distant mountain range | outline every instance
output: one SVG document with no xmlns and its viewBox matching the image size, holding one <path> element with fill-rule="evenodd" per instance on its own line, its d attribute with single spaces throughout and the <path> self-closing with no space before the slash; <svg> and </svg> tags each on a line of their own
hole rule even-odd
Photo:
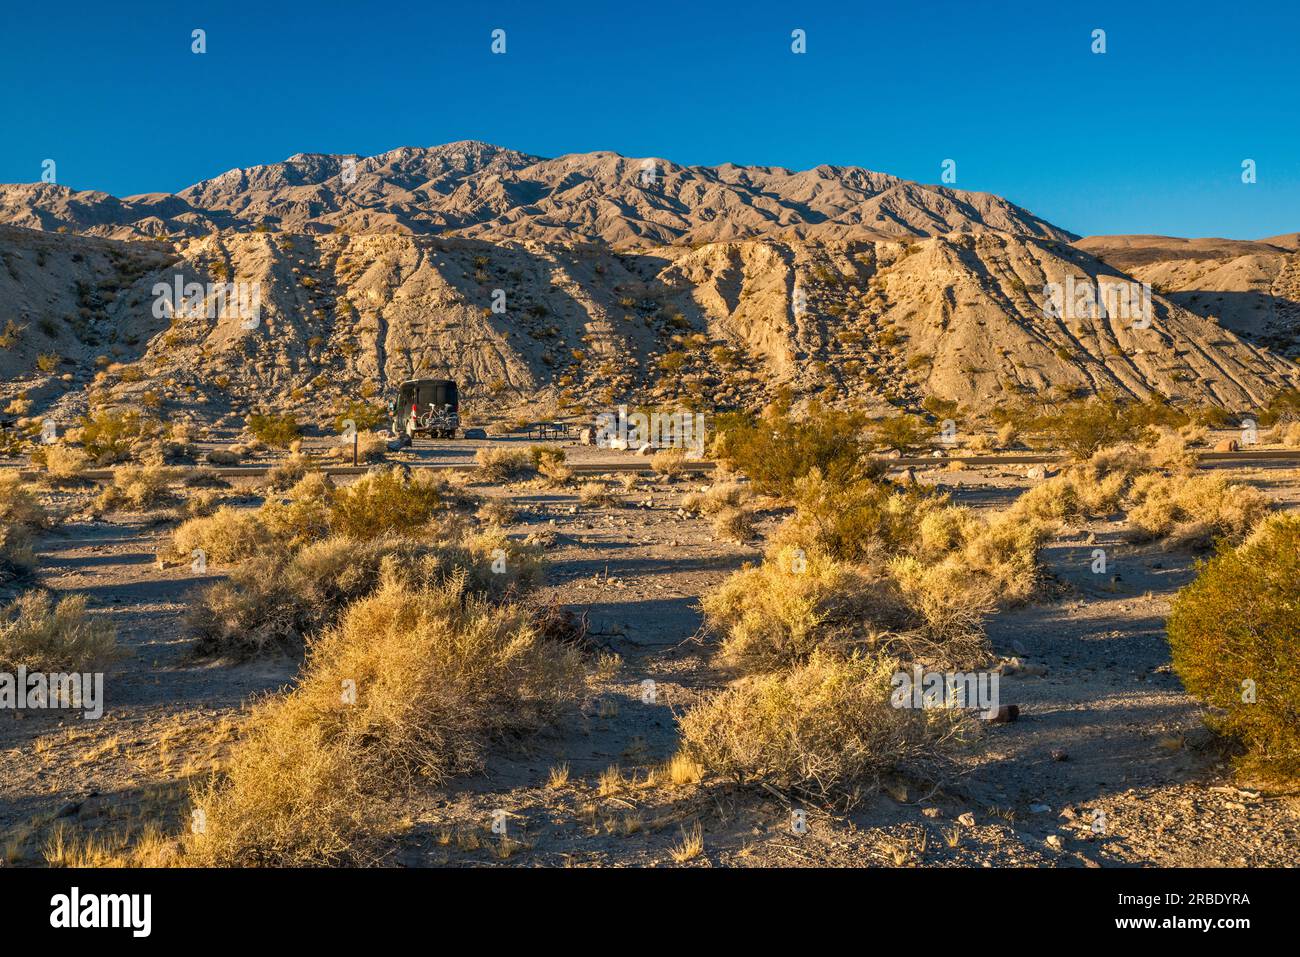
<svg viewBox="0 0 1300 957">
<path fill-rule="evenodd" d="M 637 159 L 603 151 L 547 159 L 479 142 L 466 141 L 431 147 L 404 147 L 371 157 L 300 153 L 282 162 L 226 172 L 174 194 L 146 194 L 122 198 L 49 184 L 0 185 L 0 223 L 49 231 L 59 229 L 108 237 L 200 235 L 220 229 L 310 232 L 400 232 L 419 235 L 452 235 L 493 240 L 506 238 L 636 245 L 685 244 L 764 237 L 832 239 L 894 239 L 986 230 L 1071 241 L 1074 235 L 995 195 L 920 184 L 860 168 L 823 165 L 803 172 L 764 166 L 683 166 L 657 158 Z"/>
</svg>

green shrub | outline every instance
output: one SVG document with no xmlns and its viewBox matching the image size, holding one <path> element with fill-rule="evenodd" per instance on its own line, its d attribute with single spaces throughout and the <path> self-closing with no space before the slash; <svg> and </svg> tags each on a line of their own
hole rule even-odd
<svg viewBox="0 0 1300 957">
<path fill-rule="evenodd" d="M 786 402 L 770 405 L 757 420 L 737 417 L 715 422 L 714 455 L 749 477 L 759 493 L 792 496 L 797 481 L 815 468 L 833 483 L 844 484 L 882 473 L 881 467 L 865 458 L 866 447 L 860 435 L 866 419 L 861 413 L 843 411 L 813 403 L 802 418 L 795 419 Z"/>
<path fill-rule="evenodd" d="M 255 413 L 248 417 L 246 425 L 248 432 L 267 445 L 282 448 L 286 448 L 299 438 L 301 430 L 293 414 Z"/>
<path fill-rule="evenodd" d="M 127 458 L 138 440 L 152 433 L 155 428 L 154 423 L 135 411 L 102 410 L 80 418 L 81 440 L 86 453 L 98 464 L 107 464 Z"/>
<path fill-rule="evenodd" d="M 1239 763 L 1246 772 L 1287 779 L 1300 777 L 1300 657 L 1296 651 L 1300 627 L 1300 514 L 1277 514 L 1263 521 L 1246 541 L 1237 548 L 1222 547 L 1215 557 L 1198 565 L 1198 578 L 1180 591 L 1173 603 L 1167 629 L 1175 670 L 1189 693 L 1205 701 L 1212 710 L 1208 723 L 1239 745 L 1243 752 Z"/>
</svg>

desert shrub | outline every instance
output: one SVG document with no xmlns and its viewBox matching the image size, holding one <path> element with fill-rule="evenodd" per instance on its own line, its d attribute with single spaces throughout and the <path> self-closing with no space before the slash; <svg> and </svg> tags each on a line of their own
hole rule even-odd
<svg viewBox="0 0 1300 957">
<path fill-rule="evenodd" d="M 350 419 L 358 432 L 371 431 L 389 422 L 390 418 L 386 409 L 382 406 L 357 400 L 351 398 L 343 407 L 335 419 L 333 425 L 336 432 L 342 433 L 346 427 L 345 423 Z"/>
<path fill-rule="evenodd" d="M 259 441 L 269 446 L 287 448 L 300 437 L 300 428 L 292 413 L 259 413 L 249 415 L 246 424 L 247 431 Z"/>
<path fill-rule="evenodd" d="M 101 410 L 80 418 L 79 423 L 82 446 L 88 455 L 98 464 L 108 464 L 127 458 L 136 443 L 154 431 L 154 423 L 135 411 Z"/>
<path fill-rule="evenodd" d="M 488 498 L 480 507 L 475 516 L 489 525 L 503 526 L 511 524 L 518 519 L 518 511 L 507 501 L 495 498 Z"/>
<path fill-rule="evenodd" d="M 1095 396 L 1087 399 L 1063 404 L 1058 410 L 1034 418 L 1030 426 L 1044 436 L 1051 447 L 1059 448 L 1069 453 L 1077 460 L 1085 460 L 1102 448 L 1136 440 L 1154 417 L 1149 410 L 1135 404 L 1122 402 L 1111 396 Z"/>
<path fill-rule="evenodd" d="M 572 468 L 567 464 L 567 456 L 563 449 L 555 446 L 531 445 L 529 451 L 534 469 L 552 486 L 561 486 L 568 482 L 573 476 Z"/>
<path fill-rule="evenodd" d="M 211 516 L 192 519 L 181 524 L 173 533 L 173 544 L 177 552 L 189 556 L 197 549 L 204 551 L 207 562 L 223 564 L 241 561 L 267 549 L 273 543 L 273 536 L 257 510 L 221 506 Z"/>
<path fill-rule="evenodd" d="M 417 585 L 389 573 L 373 594 L 352 604 L 337 625 L 312 644 L 300 684 L 290 693 L 267 701 L 252 716 L 223 776 L 194 795 L 207 820 L 206 832 L 189 838 L 187 863 L 224 866 L 370 863 L 379 857 L 378 841 L 395 822 L 384 797 L 482 768 L 484 754 L 493 744 L 544 728 L 581 697 L 585 683 L 578 653 L 541 640 L 527 614 L 512 606 L 494 606 L 465 594 L 458 579 L 439 585 Z M 355 701 L 342 703 L 340 689 L 355 688 Z"/>
<path fill-rule="evenodd" d="M 79 481 L 90 464 L 89 456 L 82 450 L 67 445 L 58 444 L 47 447 L 44 451 L 44 462 L 46 473 L 51 481 L 57 483 L 71 483 Z"/>
<path fill-rule="evenodd" d="M 1122 509 L 1125 499 L 1137 477 L 1151 467 L 1150 459 L 1138 450 L 1126 447 L 1098 450 L 1090 458 L 1042 482 L 1020 496 L 1012 510 L 1019 514 L 1046 521 L 1074 521 L 1082 518 L 1112 516 Z"/>
<path fill-rule="evenodd" d="M 1243 544 L 1235 548 L 1223 545 L 1216 556 L 1198 565 L 1198 577 L 1175 597 L 1167 626 L 1174 667 L 1188 692 L 1210 705 L 1209 724 L 1241 746 L 1241 769 L 1256 774 L 1291 779 L 1300 775 L 1300 659 L 1296 654 L 1296 637 L 1300 632 L 1300 515 L 1276 513 L 1263 521 Z"/>
<path fill-rule="evenodd" d="M 243 459 L 245 452 L 243 446 L 236 445 L 221 449 L 211 449 L 206 454 L 206 460 L 213 465 L 224 466 L 236 465 Z"/>
<path fill-rule="evenodd" d="M 873 443 L 877 448 L 896 449 L 903 453 L 927 445 L 935 431 L 919 416 L 901 415 L 877 420 L 871 424 L 870 431 Z"/>
<path fill-rule="evenodd" d="M 383 533 L 412 531 L 424 524 L 437 512 L 445 508 L 442 483 L 425 471 L 418 472 L 411 478 L 406 478 L 398 468 L 367 474 L 352 484 L 335 490 L 330 499 L 330 528 L 333 533 L 357 539 L 370 538 Z"/>
<path fill-rule="evenodd" d="M 1273 425 L 1278 423 L 1295 422 L 1300 422 L 1300 390 L 1292 387 L 1281 390 L 1272 396 L 1259 418 L 1260 423 L 1264 425 Z"/>
<path fill-rule="evenodd" d="M 866 447 L 860 435 L 866 420 L 862 415 L 812 404 L 803 418 L 794 418 L 787 404 L 777 403 L 768 407 L 758 419 L 728 418 L 715 424 L 713 456 L 749 477 L 756 491 L 765 494 L 790 495 L 799 479 L 816 468 L 834 484 L 848 484 L 883 473 L 881 466 L 865 458 Z"/>
<path fill-rule="evenodd" d="M 49 513 L 37 498 L 32 489 L 22 483 L 17 472 L 0 472 L 0 527 L 10 528 L 14 533 L 28 536 L 49 526 L 50 519 Z"/>
<path fill-rule="evenodd" d="M 754 516 L 752 510 L 744 507 L 725 507 L 715 514 L 712 528 L 715 538 L 741 543 L 749 541 L 755 534 Z"/>
<path fill-rule="evenodd" d="M 874 644 L 882 633 L 902 627 L 909 621 L 909 611 L 889 581 L 870 578 L 863 572 L 822 555 L 789 547 L 773 553 L 758 567 L 747 567 L 729 577 L 701 601 L 708 628 L 722 636 L 720 652 L 724 664 L 745 671 L 771 670 L 804 661 L 819 647 L 844 653 Z"/>
<path fill-rule="evenodd" d="M 531 451 L 516 449 L 494 448 L 480 448 L 476 453 L 475 458 L 481 477 L 491 482 L 507 482 L 525 478 L 534 471 L 534 459 Z"/>
<path fill-rule="evenodd" d="M 157 466 L 121 466 L 114 469 L 112 483 L 106 487 L 97 500 L 97 508 L 104 511 L 123 508 L 141 510 L 155 507 L 174 499 L 170 484 L 177 479 L 173 470 Z"/>
<path fill-rule="evenodd" d="M 21 666 L 29 670 L 60 673 L 94 671 L 117 655 L 115 632 L 110 622 L 86 615 L 86 598 L 81 595 L 67 596 L 55 602 L 48 592 L 32 590 L 24 593 L 0 608 L 0 670 L 12 672 Z"/>
<path fill-rule="evenodd" d="M 651 457 L 650 464 L 653 471 L 664 478 L 670 480 L 677 478 L 685 471 L 686 459 L 686 452 L 679 448 L 668 448 L 654 453 Z"/>
<path fill-rule="evenodd" d="M 740 508 L 750 500 L 750 490 L 748 486 L 732 481 L 723 481 L 715 484 L 700 492 L 690 492 L 683 495 L 681 502 L 682 510 L 696 514 L 712 515 L 729 508 Z"/>
<path fill-rule="evenodd" d="M 292 551 L 329 536 L 331 527 L 331 498 L 335 489 L 329 477 L 322 472 L 309 472 L 279 499 L 268 500 L 257 512 L 257 518 L 271 538 L 277 545 Z"/>
<path fill-rule="evenodd" d="M 1140 476 L 1134 483 L 1130 497 L 1134 504 L 1128 514 L 1129 525 L 1143 537 L 1163 539 L 1169 545 L 1205 547 L 1220 537 L 1239 542 L 1273 507 L 1266 495 L 1246 485 L 1229 482 L 1221 476 L 1207 475 L 1169 477 L 1157 473 Z"/>
<path fill-rule="evenodd" d="M 895 708 L 890 705 L 891 679 L 901 666 L 891 659 L 860 654 L 844 658 L 818 652 L 791 670 L 746 678 L 686 711 L 680 720 L 683 755 L 713 773 L 742 782 L 765 780 L 820 797 L 854 802 L 877 785 L 881 774 L 902 767 L 915 772 L 939 760 L 949 746 L 960 741 L 970 722 L 958 709 Z"/>
<path fill-rule="evenodd" d="M 914 538 L 921 510 L 929 506 L 926 495 L 914 490 L 901 490 L 894 486 L 868 480 L 839 484 L 816 470 L 793 483 L 791 498 L 795 505 L 795 513 L 778 531 L 776 540 L 783 544 L 795 544 L 809 551 L 818 551 L 846 562 L 868 561 L 894 554 Z"/>
<path fill-rule="evenodd" d="M 298 483 L 308 472 L 312 467 L 313 463 L 309 457 L 300 453 L 294 453 L 280 460 L 267 471 L 266 479 L 268 486 L 272 489 L 286 489 Z"/>
<path fill-rule="evenodd" d="M 580 503 L 586 506 L 610 506 L 617 503 L 617 497 L 606 483 L 597 481 L 583 483 L 579 488 L 578 493 Z"/>
<path fill-rule="evenodd" d="M 497 599 L 529 589 L 540 577 L 540 558 L 537 550 L 492 534 L 473 534 L 456 522 L 448 522 L 439 527 L 426 527 L 420 540 L 389 533 L 359 541 L 340 535 L 309 543 L 296 552 L 273 548 L 259 551 L 231 571 L 230 577 L 203 592 L 189 614 L 189 631 L 197 637 L 200 654 L 243 658 L 275 649 L 293 649 L 318 630 L 328 625 L 346 603 L 364 596 L 376 586 L 386 565 L 416 581 L 444 580 L 455 574 L 462 574 L 464 590 Z"/>
</svg>

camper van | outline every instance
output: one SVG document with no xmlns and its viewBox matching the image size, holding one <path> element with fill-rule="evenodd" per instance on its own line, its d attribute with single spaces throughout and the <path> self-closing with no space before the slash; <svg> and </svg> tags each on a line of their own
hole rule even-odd
<svg viewBox="0 0 1300 957">
<path fill-rule="evenodd" d="M 458 389 L 456 381 L 421 378 L 400 383 L 396 400 L 391 404 L 393 433 L 397 436 L 405 436 L 408 441 L 416 435 L 423 435 L 434 438 L 455 438 L 460 425 Z"/>
</svg>

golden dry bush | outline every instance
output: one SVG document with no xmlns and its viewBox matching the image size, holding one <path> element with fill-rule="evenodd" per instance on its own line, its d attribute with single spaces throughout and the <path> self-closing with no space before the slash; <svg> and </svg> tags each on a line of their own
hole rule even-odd
<svg viewBox="0 0 1300 957">
<path fill-rule="evenodd" d="M 421 470 L 408 479 L 398 468 L 369 473 L 351 484 L 335 490 L 330 497 L 330 528 L 333 533 L 357 539 L 369 538 L 389 532 L 410 532 L 425 524 L 438 512 L 446 508 L 443 484 L 427 470 Z"/>
<path fill-rule="evenodd" d="M 272 547 L 258 553 L 231 571 L 229 578 L 205 589 L 187 614 L 188 630 L 198 639 L 197 650 L 202 655 L 245 659 L 271 650 L 298 648 L 312 634 L 331 623 L 345 605 L 372 592 L 387 569 L 416 581 L 442 581 L 460 573 L 467 591 L 496 599 L 529 590 L 540 578 L 540 550 L 488 533 L 474 533 L 459 522 L 449 521 L 439 526 L 425 526 L 419 539 L 389 533 L 360 541 L 336 535 L 307 545 L 294 553 Z"/>
<path fill-rule="evenodd" d="M 751 499 L 751 490 L 747 485 L 734 481 L 718 482 L 702 491 L 686 493 L 682 498 L 681 507 L 686 511 L 698 514 L 713 515 L 726 509 L 742 508 Z"/>
<path fill-rule="evenodd" d="M 668 480 L 673 480 L 684 472 L 687 461 L 685 451 L 678 448 L 668 448 L 655 453 L 651 458 L 650 463 L 652 470 L 657 474 Z"/>
<path fill-rule="evenodd" d="M 713 774 L 743 782 L 765 780 L 823 798 L 845 799 L 850 803 L 875 786 L 881 773 L 898 768 L 919 768 L 939 758 L 948 747 L 961 740 L 971 723 L 960 710 L 899 708 L 891 707 L 892 677 L 903 667 L 893 659 L 868 655 L 842 657 L 817 651 L 804 663 L 787 670 L 744 678 L 686 711 L 680 720 L 683 754 Z"/>
<path fill-rule="evenodd" d="M 55 601 L 48 592 L 33 590 L 23 593 L 0 609 L 0 670 L 11 672 L 21 666 L 29 670 L 60 673 L 93 671 L 118 656 L 115 630 L 109 621 L 87 614 L 85 595 L 71 595 Z"/>
<path fill-rule="evenodd" d="M 579 487 L 578 494 L 580 503 L 587 506 L 610 506 L 616 504 L 618 500 L 616 495 L 605 482 L 593 481 L 584 483 Z"/>
<path fill-rule="evenodd" d="M 277 462 L 267 471 L 266 480 L 269 487 L 277 490 L 290 488 L 301 480 L 315 466 L 311 458 L 299 452 L 295 452 Z"/>
<path fill-rule="evenodd" d="M 727 507 L 715 514 L 712 528 L 714 536 L 719 539 L 742 544 L 752 539 L 755 534 L 754 514 L 749 508 Z"/>
<path fill-rule="evenodd" d="M 119 509 L 143 510 L 161 505 L 173 500 L 175 496 L 170 487 L 179 478 L 174 470 L 155 465 L 137 466 L 118 466 L 114 469 L 112 483 L 101 493 L 96 503 L 97 508 L 104 511 Z"/>
<path fill-rule="evenodd" d="M 257 511 L 229 506 L 221 506 L 210 516 L 191 519 L 181 524 L 173 533 L 173 544 L 177 553 L 188 556 L 200 548 L 205 554 L 208 563 L 226 564 L 242 561 L 271 547 L 275 539 Z"/>
<path fill-rule="evenodd" d="M 1142 537 L 1162 540 L 1170 546 L 1205 547 L 1220 537 L 1234 543 L 1239 541 L 1274 507 L 1267 496 L 1251 487 L 1215 475 L 1169 476 L 1153 474 L 1141 476 L 1135 483 L 1130 495 L 1133 505 L 1128 514 L 1128 524 Z"/>
<path fill-rule="evenodd" d="M 518 519 L 518 512 L 508 501 L 497 498 L 487 498 L 476 512 L 476 517 L 487 524 L 500 527 L 512 524 Z"/>
<path fill-rule="evenodd" d="M 0 584 L 27 575 L 35 567 L 35 557 L 31 547 L 35 534 L 49 526 L 50 515 L 30 488 L 22 484 L 16 472 L 0 474 Z"/>
<path fill-rule="evenodd" d="M 1198 577 L 1178 593 L 1172 605 L 1167 629 L 1175 670 L 1189 693 L 1205 702 L 1210 708 L 1208 724 L 1240 746 L 1239 767 L 1251 775 L 1294 781 L 1300 777 L 1300 660 L 1296 653 L 1296 637 L 1300 632 L 1300 514 L 1277 513 L 1265 518 L 1238 548 L 1222 545 L 1216 556 L 1198 566 Z"/>
<path fill-rule="evenodd" d="M 82 473 L 90 467 L 90 458 L 83 450 L 67 445 L 57 444 L 44 449 L 44 462 L 46 473 L 50 481 L 60 484 L 77 482 L 83 479 Z"/>
<path fill-rule="evenodd" d="M 1088 459 L 1043 482 L 1019 496 L 1012 509 L 1015 513 L 1044 521 L 1060 521 L 1073 522 L 1089 518 L 1111 516 L 1122 510 L 1126 497 L 1137 477 L 1152 468 L 1149 455 L 1128 446 L 1099 450 Z"/>
<path fill-rule="evenodd" d="M 529 450 L 505 448 L 481 448 L 476 452 L 475 459 L 481 479 L 492 482 L 507 482 L 520 480 L 533 474 L 536 469 L 533 456 Z"/>
<path fill-rule="evenodd" d="M 194 795 L 195 805 L 204 812 L 206 829 L 188 839 L 186 863 L 219 866 L 282 866 L 377 862 L 383 837 L 396 825 L 396 810 L 382 799 L 480 769 L 488 749 L 549 725 L 584 694 L 585 678 L 578 652 L 543 641 L 525 612 L 467 595 L 459 578 L 437 585 L 418 585 L 388 573 L 373 594 L 350 605 L 338 624 L 312 643 L 301 681 L 291 693 L 270 699 L 253 713 L 224 775 Z"/>
<path fill-rule="evenodd" d="M 859 570 L 819 554 L 809 554 L 791 546 L 771 554 L 760 566 L 741 569 L 704 598 L 702 605 L 707 625 L 722 638 L 720 653 L 724 663 L 744 671 L 770 670 L 805 661 L 818 648 L 834 648 L 846 653 L 856 647 L 870 645 L 880 633 L 903 627 L 908 620 L 908 609 L 887 582 L 870 578 Z"/>
</svg>

